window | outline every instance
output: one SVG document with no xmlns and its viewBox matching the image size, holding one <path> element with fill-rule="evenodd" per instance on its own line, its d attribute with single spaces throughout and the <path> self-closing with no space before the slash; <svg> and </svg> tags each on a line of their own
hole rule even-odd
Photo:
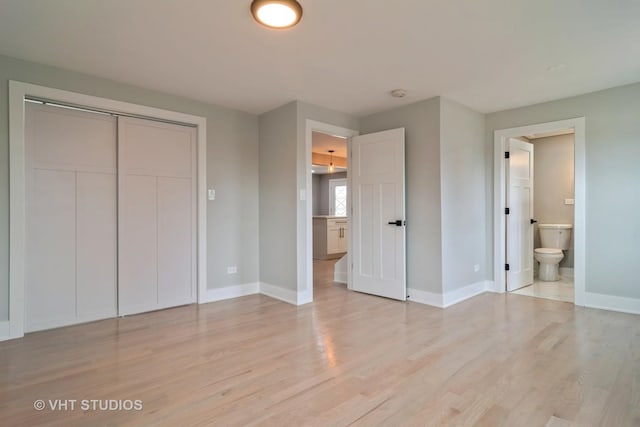
<svg viewBox="0 0 640 427">
<path fill-rule="evenodd" d="M 347 179 L 333 179 L 329 180 L 330 194 L 329 198 L 330 200 L 330 215 L 341 216 L 347 216 Z"/>
</svg>

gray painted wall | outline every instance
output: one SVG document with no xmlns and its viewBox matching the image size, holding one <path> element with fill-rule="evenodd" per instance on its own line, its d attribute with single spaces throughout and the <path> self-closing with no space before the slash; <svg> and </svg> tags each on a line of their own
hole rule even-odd
<svg viewBox="0 0 640 427">
<path fill-rule="evenodd" d="M 319 199 L 319 203 L 316 215 L 330 215 L 330 180 L 335 179 L 347 178 L 347 172 L 337 172 L 339 173 L 318 175 L 319 181 L 318 195 Z M 316 194 L 313 195 L 315 201 Z"/>
<path fill-rule="evenodd" d="M 486 233 L 485 226 L 487 219 L 486 213 L 487 197 L 485 183 L 487 174 L 485 154 L 485 120 L 484 115 L 452 101 L 441 97 L 440 124 L 440 156 L 442 231 L 442 284 L 444 293 L 482 281 L 489 278 L 490 265 L 485 251 Z M 475 264 L 481 268 L 478 272 L 473 271 Z"/>
<path fill-rule="evenodd" d="M 271 285 L 296 290 L 296 212 L 297 204 L 296 177 L 296 146 L 297 142 L 296 103 L 292 102 L 262 115 L 259 118 L 259 137 L 260 143 L 259 160 L 260 240 L 260 281 Z"/>
<path fill-rule="evenodd" d="M 423 101 L 365 117 L 360 120 L 360 128 L 362 134 L 402 127 L 405 127 L 406 185 L 407 255 L 407 287 L 435 293 L 442 293 L 441 209 L 440 204 L 441 189 L 440 180 L 440 98 L 436 97 Z"/>
<path fill-rule="evenodd" d="M 557 136 L 529 140 L 534 146 L 534 217 L 541 223 L 561 223 L 574 224 L 574 205 L 565 205 L 565 199 L 574 199 L 574 135 L 561 135 Z M 562 267 L 573 267 L 573 238 L 570 249 L 565 252 L 565 256 L 559 265 Z M 534 237 L 534 247 L 541 247 L 539 232 L 536 226 Z"/>
<path fill-rule="evenodd" d="M 208 203 L 208 288 L 214 288 L 258 281 L 258 122 L 255 116 L 237 111 L 95 77 L 7 57 L 0 55 L 0 320 L 6 320 L 8 316 L 8 236 L 9 226 L 8 187 L 9 168 L 8 157 L 8 80 L 14 80 L 123 101 L 207 117 L 207 161 L 208 187 L 217 189 L 217 200 Z M 227 265 L 238 265 L 238 275 L 226 275 Z"/>
<path fill-rule="evenodd" d="M 640 287 L 638 283 L 638 262 L 640 258 L 640 224 L 638 217 L 640 204 L 640 82 L 580 96 L 491 114 L 486 117 L 487 147 L 492 151 L 494 130 L 585 116 L 586 121 L 586 288 L 588 292 L 640 299 Z M 487 221 L 488 236 L 492 236 L 492 221 Z M 492 170 L 491 157 L 486 164 L 487 170 Z M 489 182 L 486 190 L 492 194 L 492 186 Z M 490 249 L 493 243 L 491 237 L 487 239 Z"/>
</svg>

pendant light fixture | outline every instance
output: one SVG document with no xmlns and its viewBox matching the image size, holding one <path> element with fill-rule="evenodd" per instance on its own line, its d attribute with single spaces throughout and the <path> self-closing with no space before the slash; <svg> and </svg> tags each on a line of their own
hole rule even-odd
<svg viewBox="0 0 640 427">
<path fill-rule="evenodd" d="M 255 20 L 259 23 L 269 28 L 278 29 L 284 29 L 293 27 L 300 21 L 303 11 L 301 5 L 295 0 L 253 0 L 251 4 L 251 12 Z"/>
<path fill-rule="evenodd" d="M 332 156 L 334 152 L 334 150 L 328 150 L 328 151 L 330 154 L 330 162 L 328 168 L 328 172 L 330 173 L 334 173 L 335 169 L 334 164 L 333 166 Z"/>
</svg>

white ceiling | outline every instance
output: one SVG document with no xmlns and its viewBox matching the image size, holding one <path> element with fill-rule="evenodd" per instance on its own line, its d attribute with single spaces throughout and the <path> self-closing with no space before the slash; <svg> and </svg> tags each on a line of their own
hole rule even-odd
<svg viewBox="0 0 640 427">
<path fill-rule="evenodd" d="M 271 31 L 253 22 L 249 10 L 250 0 L 55 0 L 0 0 L 0 53 L 258 114 L 297 99 L 359 116 L 439 95 L 446 96 L 481 112 L 491 112 L 589 92 L 640 80 L 640 1 L 634 0 L 447 0 L 300 0 L 305 12 L 301 23 L 292 30 Z M 407 88 L 408 96 L 402 99 L 390 98 L 390 89 Z"/>
</svg>

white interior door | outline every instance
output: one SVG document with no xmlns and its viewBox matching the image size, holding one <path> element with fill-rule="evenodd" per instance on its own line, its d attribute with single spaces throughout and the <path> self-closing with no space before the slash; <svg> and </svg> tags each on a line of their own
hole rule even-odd
<svg viewBox="0 0 640 427">
<path fill-rule="evenodd" d="M 371 134 L 354 137 L 351 142 L 350 174 L 352 178 L 352 259 L 353 265 L 352 288 L 357 291 L 400 300 L 406 300 L 405 231 L 405 183 L 404 128 L 400 128 Z"/>
<path fill-rule="evenodd" d="M 192 303 L 196 301 L 196 128 L 146 120 L 120 117 L 118 121 L 119 164 L 119 315 L 126 315 Z"/>
<path fill-rule="evenodd" d="M 533 218 L 533 187 L 534 157 L 533 144 L 511 137 L 509 141 L 508 177 L 507 181 L 508 185 L 506 201 L 509 209 L 509 215 L 507 215 L 507 262 L 509 266 L 507 273 L 507 290 L 512 291 L 533 283 L 533 232 L 534 228 L 531 222 Z"/>
<path fill-rule="evenodd" d="M 26 238 L 25 331 L 30 332 L 116 316 L 116 231 L 117 227 L 116 160 L 116 120 L 113 116 L 47 105 L 26 103 L 26 195 L 27 205 Z"/>
</svg>

